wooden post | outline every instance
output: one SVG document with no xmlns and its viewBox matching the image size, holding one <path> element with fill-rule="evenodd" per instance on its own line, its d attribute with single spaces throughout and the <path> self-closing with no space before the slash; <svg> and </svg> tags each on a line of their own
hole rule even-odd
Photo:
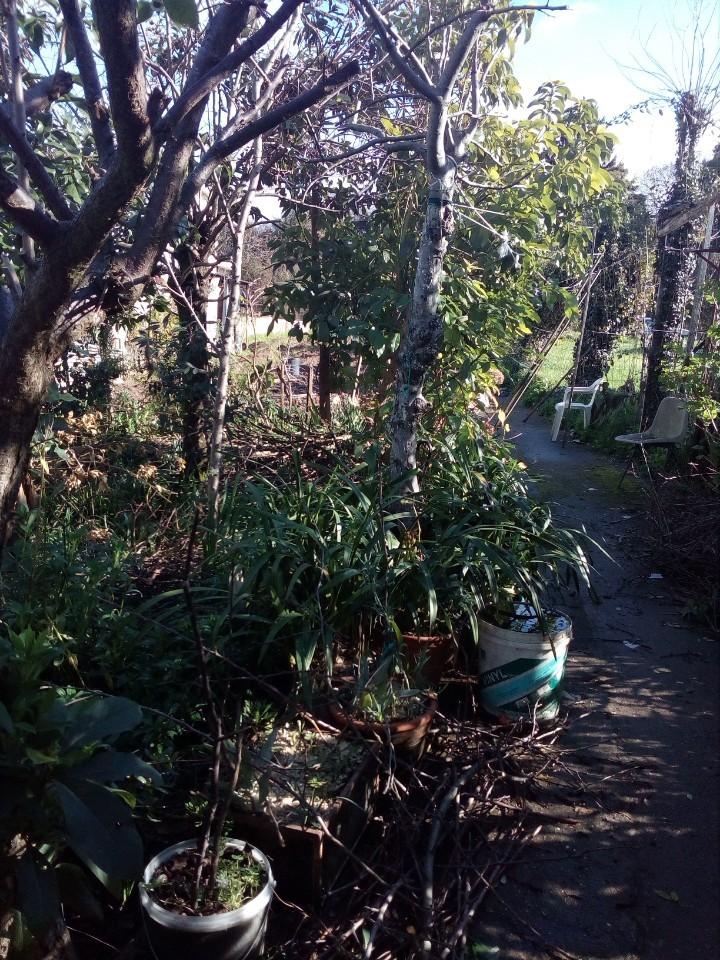
<svg viewBox="0 0 720 960">
<path fill-rule="evenodd" d="M 309 413 L 311 406 L 314 405 L 313 396 L 314 368 L 310 363 L 308 369 L 307 393 L 306 396 L 306 412 Z"/>
<path fill-rule="evenodd" d="M 280 403 L 281 409 L 285 409 L 285 391 L 284 376 L 282 370 L 282 363 L 280 363 L 277 368 L 277 372 L 278 376 L 280 391 Z"/>
</svg>

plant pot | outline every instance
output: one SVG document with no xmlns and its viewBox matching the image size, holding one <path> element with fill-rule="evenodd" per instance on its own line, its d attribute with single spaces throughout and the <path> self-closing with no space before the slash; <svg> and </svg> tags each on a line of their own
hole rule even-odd
<svg viewBox="0 0 720 960">
<path fill-rule="evenodd" d="M 341 730 L 352 729 L 368 740 L 388 742 L 388 738 L 396 750 L 419 755 L 424 748 L 425 739 L 437 708 L 437 698 L 428 696 L 422 715 L 407 719 L 395 720 L 385 723 L 360 719 L 352 716 L 336 701 L 329 701 L 328 708 L 332 723 Z"/>
<path fill-rule="evenodd" d="M 406 632 L 403 637 L 408 660 L 411 666 L 416 667 L 424 658 L 423 673 L 425 678 L 432 687 L 439 687 L 443 674 L 454 666 L 456 649 L 453 639 L 450 635 L 420 635 Z"/>
<path fill-rule="evenodd" d="M 198 841 L 192 840 L 179 843 L 164 850 L 149 862 L 145 869 L 140 890 L 140 898 L 145 930 L 154 957 L 158 960 L 248 960 L 262 956 L 268 912 L 273 895 L 275 883 L 269 861 L 261 851 L 242 840 L 230 839 L 226 844 L 241 851 L 247 849 L 265 871 L 267 879 L 264 887 L 255 897 L 237 909 L 212 915 L 198 917 L 181 915 L 168 910 L 155 902 L 145 888 L 160 866 L 177 854 L 196 847 Z"/>
<path fill-rule="evenodd" d="M 479 620 L 479 675 L 480 701 L 484 709 L 502 722 L 513 722 L 520 719 L 553 720 L 559 712 L 561 687 L 564 675 L 569 644 L 572 638 L 572 625 L 569 617 L 556 611 L 547 611 L 546 615 L 553 617 L 553 623 L 546 632 L 530 629 L 526 631 L 501 627 L 487 621 Z"/>
</svg>

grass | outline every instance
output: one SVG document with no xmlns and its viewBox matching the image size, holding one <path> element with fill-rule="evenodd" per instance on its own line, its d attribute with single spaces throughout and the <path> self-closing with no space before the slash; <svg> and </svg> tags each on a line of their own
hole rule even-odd
<svg viewBox="0 0 720 960">
<path fill-rule="evenodd" d="M 533 392 L 536 396 L 551 389 L 563 378 L 562 386 L 567 385 L 571 377 L 574 360 L 574 350 L 579 333 L 573 333 L 562 336 L 549 352 L 538 373 L 534 386 Z M 638 337 L 626 335 L 617 338 L 608 375 L 609 388 L 617 389 L 624 385 L 630 376 L 638 387 L 642 370 L 642 346 Z"/>
<path fill-rule="evenodd" d="M 578 332 L 562 336 L 549 352 L 524 399 L 526 407 L 537 407 L 539 414 L 549 418 L 553 417 L 556 402 L 562 399 L 563 390 L 570 383 L 574 361 L 574 353 Z M 638 430 L 637 398 L 630 395 L 628 399 L 619 403 L 617 398 L 606 408 L 601 409 L 598 416 L 587 430 L 583 427 L 582 415 L 577 411 L 568 412 L 567 425 L 579 439 L 604 452 L 618 454 L 619 446 L 614 439 L 617 435 Z M 631 378 L 637 390 L 641 381 L 643 357 L 641 341 L 636 336 L 624 335 L 617 338 L 607 377 L 610 390 L 620 390 Z M 579 381 L 578 385 L 587 385 Z"/>
</svg>

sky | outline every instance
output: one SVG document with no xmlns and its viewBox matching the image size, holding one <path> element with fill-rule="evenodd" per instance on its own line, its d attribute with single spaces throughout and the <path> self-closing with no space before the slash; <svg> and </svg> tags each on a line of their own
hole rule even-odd
<svg viewBox="0 0 720 960">
<path fill-rule="evenodd" d="M 673 76 L 681 74 L 683 66 L 683 37 L 687 48 L 698 0 L 551 0 L 552 4 L 568 3 L 568 11 L 536 15 L 530 42 L 518 49 L 515 60 L 515 69 L 526 96 L 546 80 L 562 80 L 574 95 L 596 99 L 603 117 L 614 117 L 647 98 L 648 94 L 637 85 L 646 87 L 654 82 L 631 67 L 648 62 L 648 55 L 670 66 Z M 635 112 L 628 123 L 610 128 L 619 139 L 615 153 L 636 178 L 650 167 L 671 163 L 674 156 L 674 119 L 671 110 L 654 108 L 648 113 Z M 706 60 L 716 56 L 720 47 L 720 0 L 704 0 L 701 4 L 701 21 Z M 707 157 L 720 139 L 720 128 L 717 124 L 705 134 L 700 152 Z"/>
</svg>

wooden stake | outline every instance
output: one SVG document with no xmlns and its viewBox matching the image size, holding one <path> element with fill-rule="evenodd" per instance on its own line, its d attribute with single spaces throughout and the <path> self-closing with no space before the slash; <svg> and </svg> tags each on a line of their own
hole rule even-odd
<svg viewBox="0 0 720 960">
<path fill-rule="evenodd" d="M 308 375 L 306 399 L 306 412 L 309 413 L 311 406 L 314 406 L 313 393 L 314 371 L 312 364 L 309 364 L 308 369 Z"/>
</svg>

